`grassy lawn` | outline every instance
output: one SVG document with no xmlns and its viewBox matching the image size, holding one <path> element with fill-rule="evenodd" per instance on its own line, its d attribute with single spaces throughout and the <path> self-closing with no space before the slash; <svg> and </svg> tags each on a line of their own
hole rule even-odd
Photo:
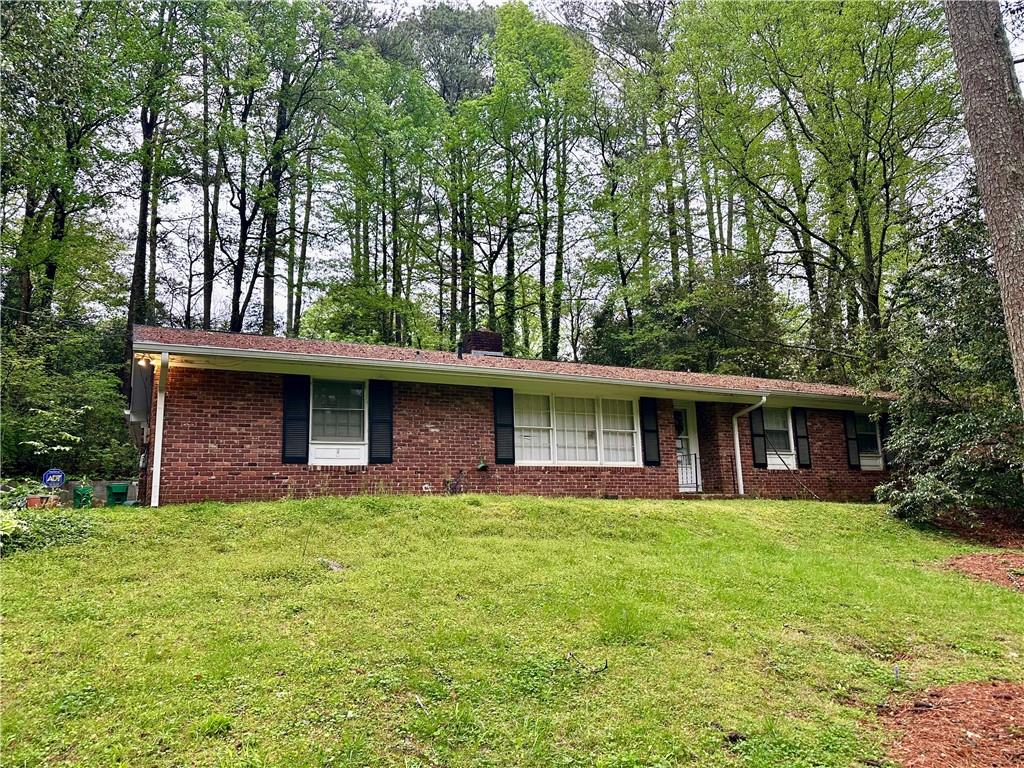
<svg viewBox="0 0 1024 768">
<path fill-rule="evenodd" d="M 463 496 L 451 498 L 380 497 L 99 511 L 99 530 L 87 542 L 3 559 L 3 761 L 5 768 L 23 765 L 352 765 L 849 766 L 884 757 L 885 736 L 875 723 L 874 708 L 893 693 L 984 677 L 1024 680 L 1024 596 L 939 569 L 936 563 L 971 546 L 890 520 L 878 506 L 769 501 L 625 502 Z"/>
</svg>

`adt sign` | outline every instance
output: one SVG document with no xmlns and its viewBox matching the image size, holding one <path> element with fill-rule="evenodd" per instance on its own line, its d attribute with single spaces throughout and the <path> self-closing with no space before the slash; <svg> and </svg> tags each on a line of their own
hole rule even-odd
<svg viewBox="0 0 1024 768">
<path fill-rule="evenodd" d="M 61 487 L 65 484 L 65 475 L 64 471 L 58 468 L 54 468 L 46 471 L 42 476 L 42 481 L 45 486 L 53 490 L 55 490 Z"/>
</svg>

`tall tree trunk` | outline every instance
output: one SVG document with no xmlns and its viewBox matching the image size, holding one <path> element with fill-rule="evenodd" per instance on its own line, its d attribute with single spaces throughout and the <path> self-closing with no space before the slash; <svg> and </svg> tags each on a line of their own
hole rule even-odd
<svg viewBox="0 0 1024 768">
<path fill-rule="evenodd" d="M 676 205 L 674 183 L 674 169 L 673 156 L 669 144 L 668 132 L 666 123 L 662 121 L 659 126 L 659 136 L 661 152 L 664 164 L 664 177 L 668 239 L 670 255 L 670 263 L 671 279 L 673 287 L 678 290 L 682 284 L 678 235 L 678 223 L 676 217 Z"/>
<path fill-rule="evenodd" d="M 202 64 L 203 113 L 202 124 L 202 173 L 201 182 L 203 189 L 203 274 L 202 297 L 203 309 L 202 328 L 210 331 L 211 323 L 216 240 L 217 229 L 215 209 L 219 198 L 219 188 L 215 194 L 211 195 L 210 152 L 210 125 L 209 80 L 209 56 L 204 39 L 203 45 Z M 215 182 L 219 187 L 220 157 L 218 152 L 215 173 L 219 179 Z"/>
<path fill-rule="evenodd" d="M 154 139 L 158 118 L 157 112 L 144 103 L 140 110 L 140 126 L 142 139 L 139 196 L 135 249 L 129 297 L 128 315 L 129 337 L 131 325 L 146 322 L 146 291 L 147 287 L 146 270 L 147 266 L 150 207 L 155 152 Z"/>
<path fill-rule="evenodd" d="M 275 273 L 277 256 L 278 222 L 279 209 L 286 163 L 284 143 L 290 122 L 289 107 L 292 76 L 290 69 L 286 65 L 281 74 L 281 82 L 277 103 L 274 140 L 271 151 L 270 166 L 270 189 L 265 211 L 265 238 L 263 246 L 263 300 L 261 332 L 265 335 L 273 335 L 276 327 L 275 312 Z"/>
<path fill-rule="evenodd" d="M 550 132 L 549 119 L 545 115 L 543 122 L 541 157 L 541 165 L 539 171 L 538 223 L 539 273 L 539 302 L 541 337 L 541 356 L 546 358 L 549 347 L 548 337 L 549 333 L 547 269 L 549 218 L 549 193 L 548 170 L 550 159 Z"/>
<path fill-rule="evenodd" d="M 147 238 L 148 254 L 147 287 L 145 310 L 146 322 L 150 324 L 156 324 L 157 246 L 157 235 L 159 220 L 159 202 L 163 180 L 160 173 L 161 154 L 160 132 L 158 128 L 154 133 L 153 172 L 148 226 L 149 230 Z"/>
<path fill-rule="evenodd" d="M 295 279 L 297 244 L 297 180 L 296 180 L 294 169 L 289 178 L 289 224 L 286 284 L 286 301 L 285 328 L 286 336 L 294 336 L 293 320 L 294 314 Z"/>
<path fill-rule="evenodd" d="M 305 190 L 302 231 L 298 261 L 294 308 L 293 327 L 294 333 L 298 336 L 301 326 L 301 316 L 303 305 L 303 294 L 307 264 L 307 252 L 313 188 L 312 157 L 312 147 L 308 152 L 306 158 L 306 186 Z"/>
<path fill-rule="evenodd" d="M 551 328 L 548 341 L 549 348 L 545 356 L 549 359 L 557 359 L 561 334 L 562 304 L 564 285 L 565 217 L 567 183 L 567 151 L 568 139 L 566 132 L 565 116 L 556 119 L 555 148 L 555 198 L 556 208 L 555 257 L 552 284 L 551 303 Z"/>
<path fill-rule="evenodd" d="M 459 156 L 460 204 L 460 257 L 459 266 L 461 286 L 459 312 L 459 331 L 460 337 L 472 330 L 475 322 L 475 305 L 473 300 L 475 272 L 474 268 L 474 258 L 473 205 L 470 173 L 467 169 L 465 157 L 461 152 Z"/>
<path fill-rule="evenodd" d="M 980 195 L 992 244 L 995 266 L 1020 402 L 1024 410 L 1024 104 L 997 1 L 946 0 L 946 15 L 963 95 L 967 131 L 976 167 Z"/>
<path fill-rule="evenodd" d="M 683 204 L 683 220 L 685 243 L 687 255 L 687 291 L 694 290 L 697 275 L 696 258 L 693 230 L 693 221 L 689 172 L 685 155 L 685 142 L 677 141 L 679 149 L 680 185 Z"/>
<path fill-rule="evenodd" d="M 651 245 L 651 188 L 649 171 L 645 170 L 641 172 L 639 185 L 640 193 L 640 199 L 638 207 L 638 241 L 641 269 L 641 276 L 643 291 L 645 295 L 650 293 L 652 282 Z M 637 150 L 640 157 L 646 156 L 648 149 L 648 143 L 647 120 L 642 118 Z"/>
<path fill-rule="evenodd" d="M 30 323 L 33 287 L 32 276 L 32 252 L 35 247 L 46 208 L 41 204 L 38 193 L 33 186 L 26 191 L 22 227 L 16 248 L 16 269 L 19 298 L 15 322 L 18 326 Z"/>
<path fill-rule="evenodd" d="M 511 351 L 515 349 L 515 317 L 516 313 L 515 284 L 515 231 L 518 209 L 518 200 L 515 196 L 514 171 L 514 159 L 510 148 L 506 147 L 505 154 L 505 218 L 506 222 L 505 243 L 505 263 L 503 320 L 504 344 L 507 350 Z"/>
<path fill-rule="evenodd" d="M 50 236 L 43 263 L 44 267 L 43 279 L 39 286 L 39 301 L 38 310 L 40 319 L 51 314 L 57 273 L 67 228 L 67 210 L 64 192 L 59 187 L 55 187 L 50 190 L 53 203 L 53 211 Z"/>
<path fill-rule="evenodd" d="M 704 152 L 700 152 L 699 165 L 705 208 L 705 215 L 711 259 L 712 273 L 715 277 L 721 277 L 721 263 L 719 252 L 718 240 L 716 236 L 714 208 L 714 194 L 712 189 L 710 172 L 708 168 L 708 162 Z"/>
<path fill-rule="evenodd" d="M 402 324 L 402 315 L 399 310 L 399 306 L 402 295 L 403 280 L 401 247 L 399 225 L 399 198 L 395 162 L 391 161 L 388 176 L 390 190 L 392 259 L 391 274 L 392 323 L 391 334 L 391 342 L 400 342 L 403 333 Z"/>
<path fill-rule="evenodd" d="M 449 181 L 448 197 L 450 218 L 449 237 L 449 249 L 450 253 L 449 268 L 449 342 L 452 348 L 456 345 L 458 325 L 459 269 L 460 259 L 459 212 L 461 200 L 459 175 L 459 167 L 456 148 L 451 148 L 449 155 Z"/>
</svg>

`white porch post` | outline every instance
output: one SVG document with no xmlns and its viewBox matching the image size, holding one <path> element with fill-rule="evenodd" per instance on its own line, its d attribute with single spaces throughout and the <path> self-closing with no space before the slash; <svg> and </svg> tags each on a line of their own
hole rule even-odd
<svg viewBox="0 0 1024 768">
<path fill-rule="evenodd" d="M 162 450 L 166 388 L 169 364 L 169 353 L 163 352 L 160 359 L 160 368 L 158 378 L 158 384 L 153 453 L 152 460 L 152 483 L 150 491 L 150 506 L 155 507 L 159 506 Z"/>
</svg>

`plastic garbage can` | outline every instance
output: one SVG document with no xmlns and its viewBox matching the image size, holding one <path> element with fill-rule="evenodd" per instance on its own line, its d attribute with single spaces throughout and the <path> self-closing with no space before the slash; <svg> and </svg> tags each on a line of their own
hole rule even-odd
<svg viewBox="0 0 1024 768">
<path fill-rule="evenodd" d="M 124 505 L 127 500 L 129 483 L 107 483 L 106 505 L 107 507 Z"/>
</svg>

